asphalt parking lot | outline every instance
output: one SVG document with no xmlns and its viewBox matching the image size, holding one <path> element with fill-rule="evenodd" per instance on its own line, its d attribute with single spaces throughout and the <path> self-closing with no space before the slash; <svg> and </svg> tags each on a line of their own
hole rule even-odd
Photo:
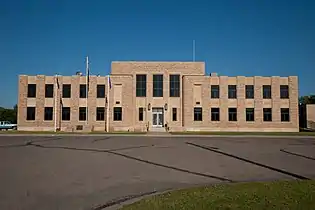
<svg viewBox="0 0 315 210">
<path fill-rule="evenodd" d="M 187 137 L 104 136 L 0 136 L 0 209 L 13 210 L 19 209 L 32 210 L 37 209 L 56 210 L 96 210 L 117 208 L 122 201 L 167 190 L 217 183 L 276 180 L 277 179 L 315 179 L 315 139 L 306 137 L 293 138 L 259 137 Z"/>
</svg>

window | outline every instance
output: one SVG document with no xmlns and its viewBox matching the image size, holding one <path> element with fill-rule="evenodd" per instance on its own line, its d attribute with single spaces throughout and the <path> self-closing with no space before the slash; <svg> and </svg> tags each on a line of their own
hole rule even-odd
<svg viewBox="0 0 315 210">
<path fill-rule="evenodd" d="M 254 108 L 246 108 L 246 121 L 255 121 Z"/>
<path fill-rule="evenodd" d="M 86 84 L 80 84 L 80 98 L 86 98 L 87 96 L 86 91 L 87 91 L 86 87 L 87 89 Z"/>
<path fill-rule="evenodd" d="M 211 85 L 211 98 L 219 98 L 220 96 L 220 94 L 219 85 Z"/>
<path fill-rule="evenodd" d="M 271 99 L 271 86 L 269 85 L 263 85 L 263 98 L 266 99 Z"/>
<path fill-rule="evenodd" d="M 70 113 L 70 107 L 62 107 L 62 120 L 65 121 L 70 121 L 70 115 L 71 111 Z"/>
<path fill-rule="evenodd" d="M 163 75 L 153 75 L 153 97 L 163 97 Z"/>
<path fill-rule="evenodd" d="M 228 85 L 228 98 L 233 99 L 237 98 L 237 94 L 236 85 Z"/>
<path fill-rule="evenodd" d="M 87 112 L 87 108 L 85 107 L 79 107 L 79 121 L 86 121 L 87 117 L 86 119 Z"/>
<path fill-rule="evenodd" d="M 136 75 L 136 97 L 146 97 L 146 75 Z"/>
<path fill-rule="evenodd" d="M 172 121 L 177 121 L 177 108 L 172 108 Z"/>
<path fill-rule="evenodd" d="M 229 121 L 237 121 L 237 108 L 228 108 L 229 116 L 228 115 Z"/>
<path fill-rule="evenodd" d="M 122 108 L 120 107 L 114 107 L 114 113 L 113 111 L 114 117 L 114 121 L 122 121 Z"/>
<path fill-rule="evenodd" d="M 36 84 L 28 84 L 28 93 L 27 97 L 30 98 L 35 98 L 36 96 Z"/>
<path fill-rule="evenodd" d="M 284 122 L 289 122 L 290 121 L 290 117 L 289 108 L 281 108 L 281 121 Z"/>
<path fill-rule="evenodd" d="M 246 91 L 245 89 L 246 93 L 246 99 L 254 99 L 254 85 L 246 85 L 245 87 Z"/>
<path fill-rule="evenodd" d="M 104 121 L 105 119 L 105 107 L 97 107 L 96 110 L 96 120 L 99 121 Z"/>
<path fill-rule="evenodd" d="M 54 96 L 53 91 L 54 85 L 52 84 L 45 84 L 45 98 L 53 98 L 53 94 Z"/>
<path fill-rule="evenodd" d="M 105 85 L 97 85 L 97 98 L 105 98 Z"/>
<path fill-rule="evenodd" d="M 180 97 L 180 75 L 170 75 L 170 97 Z"/>
<path fill-rule="evenodd" d="M 61 97 L 66 98 L 71 98 L 71 84 L 63 84 L 63 96 Z"/>
<path fill-rule="evenodd" d="M 202 108 L 194 108 L 194 121 L 202 121 Z"/>
<path fill-rule="evenodd" d="M 270 108 L 263 108 L 263 121 L 272 121 L 272 109 Z"/>
<path fill-rule="evenodd" d="M 211 121 L 220 121 L 220 108 L 211 108 Z"/>
<path fill-rule="evenodd" d="M 27 119 L 25 120 L 35 120 L 35 109 L 36 111 L 35 107 L 27 107 Z"/>
<path fill-rule="evenodd" d="M 280 85 L 280 98 L 283 99 L 288 99 L 289 97 L 289 89 L 288 85 Z"/>
<path fill-rule="evenodd" d="M 143 108 L 139 108 L 139 121 L 143 121 L 144 115 L 144 109 Z"/>
<path fill-rule="evenodd" d="M 44 110 L 44 119 L 45 121 L 49 121 L 53 120 L 53 107 L 45 107 Z"/>
</svg>

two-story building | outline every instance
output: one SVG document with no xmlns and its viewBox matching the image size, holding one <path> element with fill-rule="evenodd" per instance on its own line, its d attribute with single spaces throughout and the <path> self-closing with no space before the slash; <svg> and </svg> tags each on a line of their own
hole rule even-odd
<svg viewBox="0 0 315 210">
<path fill-rule="evenodd" d="M 219 76 L 215 73 L 205 75 L 205 62 L 112 62 L 110 76 L 84 76 L 80 75 L 68 76 L 46 76 L 42 75 L 34 76 L 19 75 L 18 123 L 18 130 L 51 130 L 74 131 L 80 130 L 89 131 L 151 131 L 155 130 L 184 131 L 278 131 L 295 132 L 299 131 L 298 100 L 298 76 L 281 77 L 277 76 L 267 77 L 257 76 L 251 77 L 239 76 L 233 77 Z"/>
</svg>

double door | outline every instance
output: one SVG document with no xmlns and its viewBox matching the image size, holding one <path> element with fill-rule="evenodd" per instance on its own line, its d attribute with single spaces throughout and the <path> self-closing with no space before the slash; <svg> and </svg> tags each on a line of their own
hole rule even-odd
<svg viewBox="0 0 315 210">
<path fill-rule="evenodd" d="M 164 118 L 163 113 L 164 115 L 163 110 L 163 108 L 152 108 L 152 126 L 155 127 L 163 127 Z"/>
</svg>

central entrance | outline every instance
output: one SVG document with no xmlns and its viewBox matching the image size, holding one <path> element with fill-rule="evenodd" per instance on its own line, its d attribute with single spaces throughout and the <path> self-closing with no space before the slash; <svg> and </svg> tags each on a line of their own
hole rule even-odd
<svg viewBox="0 0 315 210">
<path fill-rule="evenodd" d="M 164 117 L 163 108 L 152 108 L 152 127 L 163 127 Z"/>
</svg>

